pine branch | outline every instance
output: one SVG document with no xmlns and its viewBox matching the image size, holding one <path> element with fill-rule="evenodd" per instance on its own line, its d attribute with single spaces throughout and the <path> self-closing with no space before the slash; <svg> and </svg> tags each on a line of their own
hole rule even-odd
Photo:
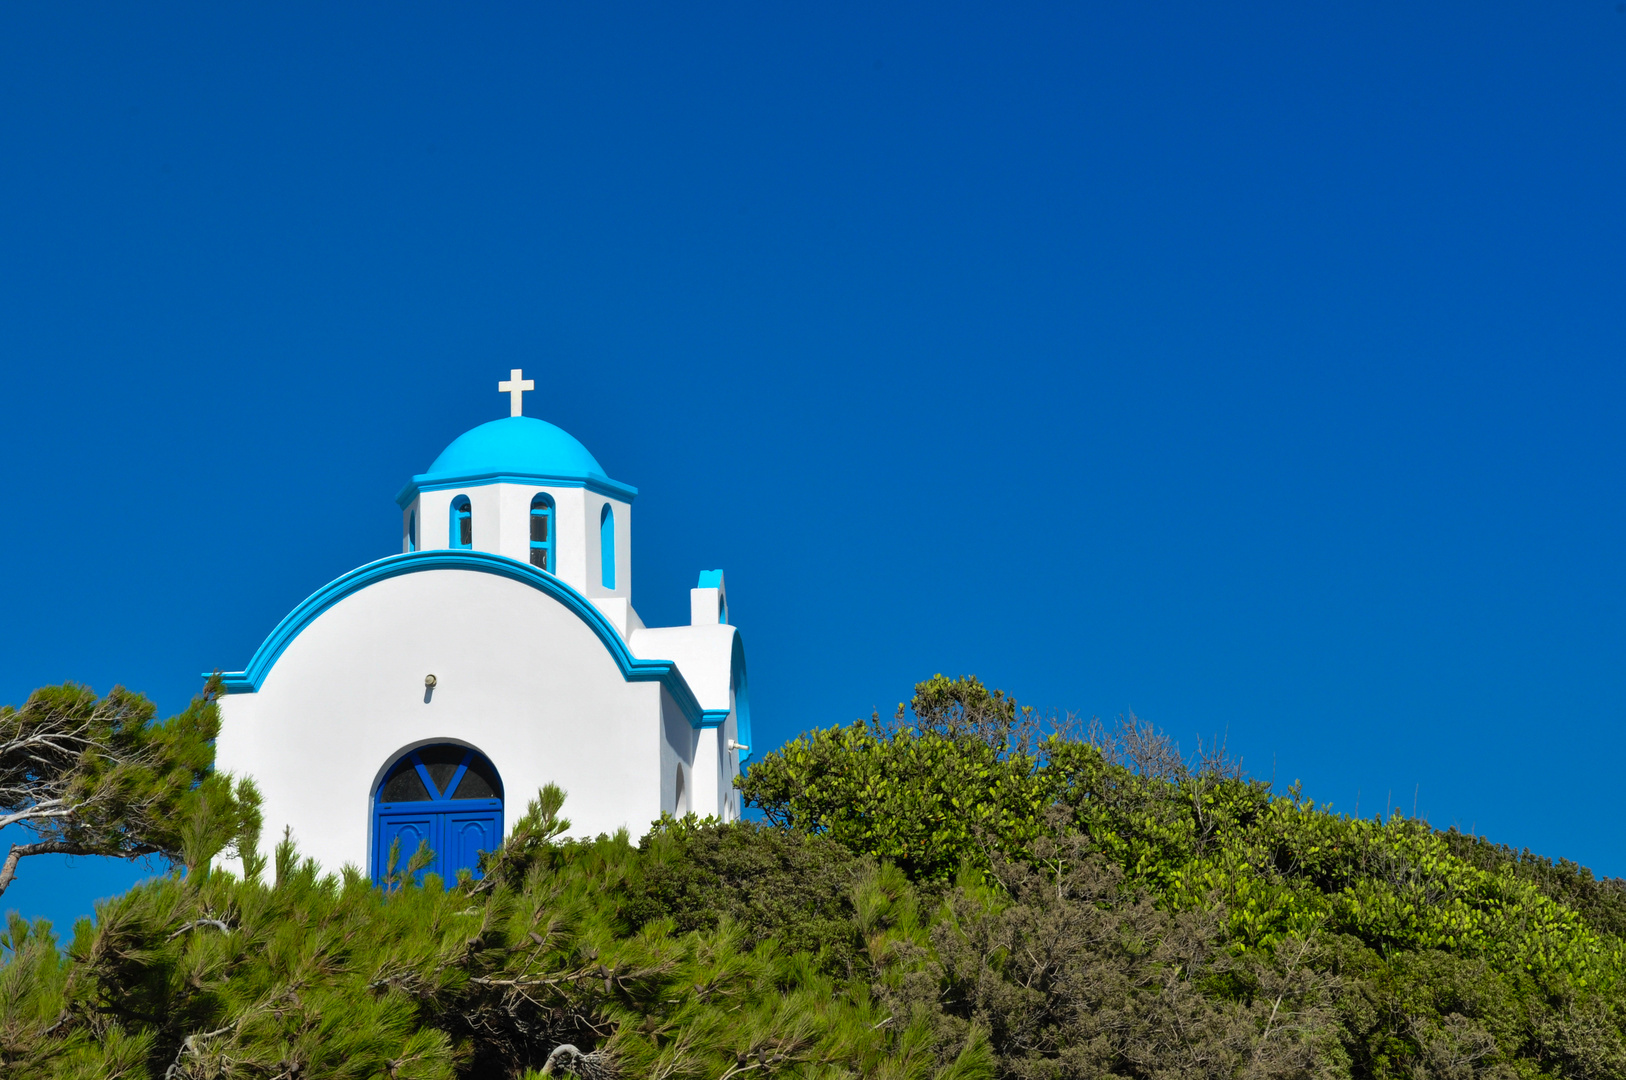
<svg viewBox="0 0 1626 1080">
<path fill-rule="evenodd" d="M 202 918 L 186 923 L 168 936 L 167 940 L 173 940 L 191 930 L 203 926 L 212 926 L 224 933 L 230 933 L 231 927 L 222 920 L 210 918 Z"/>
<path fill-rule="evenodd" d="M 57 841 L 42 841 L 31 844 L 12 845 L 0 869 L 0 894 L 4 893 L 15 877 L 18 864 L 23 857 L 40 854 L 90 855 L 100 853 L 79 844 Z"/>
</svg>

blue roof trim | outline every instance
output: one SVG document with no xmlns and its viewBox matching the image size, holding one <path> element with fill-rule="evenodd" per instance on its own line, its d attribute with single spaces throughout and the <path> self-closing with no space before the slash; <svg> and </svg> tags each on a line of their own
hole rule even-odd
<svg viewBox="0 0 1626 1080">
<path fill-rule="evenodd" d="M 414 476 L 396 496 L 396 502 L 404 510 L 420 492 L 505 483 L 550 487 L 583 487 L 598 494 L 631 502 L 638 494 L 638 488 L 600 476 L 576 477 L 544 474 L 493 472 L 446 478 L 422 474 Z"/>
<path fill-rule="evenodd" d="M 697 588 L 722 588 L 723 572 L 720 568 L 715 570 L 703 570 L 699 572 Z"/>
<path fill-rule="evenodd" d="M 726 720 L 731 711 L 730 709 L 709 709 L 702 711 L 702 719 L 698 726 L 702 728 L 716 728 L 721 726 Z"/>
<path fill-rule="evenodd" d="M 590 601 L 557 577 L 505 556 L 474 550 L 433 550 L 392 555 L 355 569 L 316 591 L 288 614 L 262 643 L 243 672 L 221 673 L 226 693 L 256 693 L 276 661 L 299 634 L 334 604 L 370 585 L 397 576 L 431 570 L 462 570 L 492 574 L 528 585 L 557 599 L 585 622 L 611 654 L 626 681 L 659 681 L 669 692 L 691 725 L 702 726 L 706 715 L 673 661 L 636 659 L 606 617 Z"/>
</svg>

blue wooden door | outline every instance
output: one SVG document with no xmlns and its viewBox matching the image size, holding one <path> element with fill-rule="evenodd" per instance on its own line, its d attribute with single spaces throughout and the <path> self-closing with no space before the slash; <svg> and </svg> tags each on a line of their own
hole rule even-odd
<svg viewBox="0 0 1626 1080">
<path fill-rule="evenodd" d="M 496 849 L 502 838 L 502 791 L 499 777 L 489 761 L 471 748 L 443 744 L 421 747 L 404 755 L 389 768 L 374 797 L 371 862 L 373 880 L 380 883 L 390 868 L 391 845 L 399 844 L 394 869 L 399 874 L 422 842 L 434 852 L 432 861 L 416 877 L 433 872 L 450 884 L 464 868 L 479 875 L 479 853 Z"/>
</svg>

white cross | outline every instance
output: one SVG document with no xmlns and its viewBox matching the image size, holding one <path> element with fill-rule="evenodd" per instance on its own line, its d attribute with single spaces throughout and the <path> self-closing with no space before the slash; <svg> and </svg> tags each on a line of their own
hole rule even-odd
<svg viewBox="0 0 1626 1080">
<path fill-rule="evenodd" d="M 518 417 L 522 415 L 523 397 L 523 392 L 534 390 L 535 386 L 534 381 L 522 379 L 523 373 L 522 369 L 511 369 L 510 380 L 499 382 L 498 387 L 499 392 L 509 393 L 511 401 L 511 417 Z"/>
</svg>

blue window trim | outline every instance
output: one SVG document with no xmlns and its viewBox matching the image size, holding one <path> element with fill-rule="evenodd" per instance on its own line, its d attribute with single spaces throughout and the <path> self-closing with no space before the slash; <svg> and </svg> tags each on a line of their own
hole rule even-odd
<svg viewBox="0 0 1626 1080">
<path fill-rule="evenodd" d="M 410 553 L 418 550 L 417 537 L 417 528 L 416 511 L 412 511 L 409 515 L 408 521 L 406 551 Z"/>
<path fill-rule="evenodd" d="M 537 493 L 530 502 L 530 513 L 532 517 L 537 516 L 539 509 L 548 517 L 547 542 L 539 542 L 531 540 L 529 546 L 533 553 L 539 549 L 546 551 L 545 564 L 541 569 L 556 573 L 557 567 L 555 549 L 557 533 L 557 516 L 554 500 L 545 493 Z"/>
<path fill-rule="evenodd" d="M 451 500 L 448 513 L 449 531 L 449 548 L 463 550 L 472 549 L 474 532 L 472 517 L 472 503 L 467 495 L 458 495 Z M 466 544 L 461 541 L 461 522 L 466 519 L 469 523 L 470 542 Z"/>
<path fill-rule="evenodd" d="M 601 586 L 612 591 L 616 588 L 616 551 L 615 518 L 613 507 L 607 502 L 601 509 L 600 528 Z"/>
<path fill-rule="evenodd" d="M 630 682 L 656 681 L 667 689 L 687 721 L 699 728 L 705 713 L 674 661 L 635 658 L 612 624 L 595 605 L 562 580 L 509 557 L 476 550 L 433 550 L 392 555 L 353 570 L 313 593 L 284 618 L 259 647 L 244 671 L 220 673 L 227 693 L 256 693 L 278 659 L 297 636 L 324 612 L 347 597 L 379 581 L 411 573 L 448 569 L 492 574 L 519 582 L 551 596 L 580 618 L 592 630 L 615 661 L 624 679 Z M 743 686 L 743 648 L 735 631 L 733 661 L 739 668 Z"/>
</svg>

